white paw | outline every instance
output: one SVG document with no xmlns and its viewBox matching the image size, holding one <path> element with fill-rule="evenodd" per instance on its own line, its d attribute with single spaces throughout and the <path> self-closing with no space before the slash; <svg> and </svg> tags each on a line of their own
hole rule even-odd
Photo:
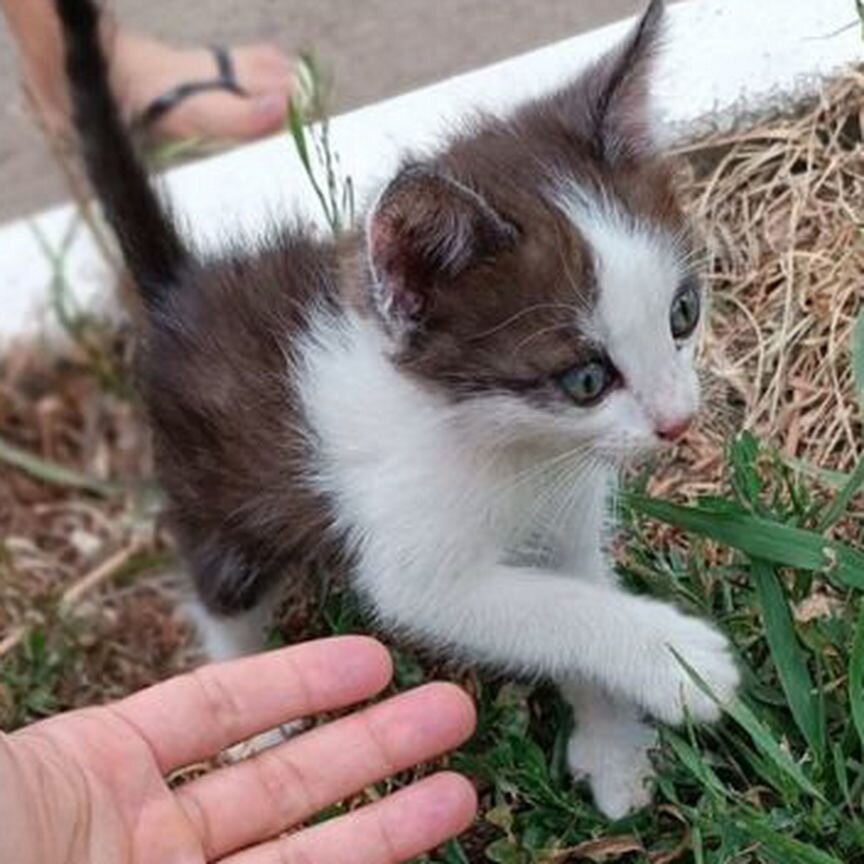
<svg viewBox="0 0 864 864">
<path fill-rule="evenodd" d="M 678 725 L 684 722 L 688 713 L 695 720 L 701 722 L 714 722 L 721 717 L 721 705 L 731 702 L 740 683 L 740 675 L 726 638 L 701 619 L 688 616 L 671 607 L 664 607 L 668 613 L 655 631 L 653 642 L 645 662 L 651 664 L 646 673 L 640 702 L 650 714 L 670 725 Z M 681 660 L 695 672 L 711 692 L 713 698 L 699 686 Z"/>
<path fill-rule="evenodd" d="M 568 747 L 568 763 L 574 779 L 584 779 L 588 781 L 597 808 L 610 819 L 616 820 L 648 805 L 652 800 L 654 771 L 648 753 L 656 742 L 656 733 L 650 727 L 634 721 L 625 725 L 593 726 L 577 729 L 571 737 Z"/>
</svg>

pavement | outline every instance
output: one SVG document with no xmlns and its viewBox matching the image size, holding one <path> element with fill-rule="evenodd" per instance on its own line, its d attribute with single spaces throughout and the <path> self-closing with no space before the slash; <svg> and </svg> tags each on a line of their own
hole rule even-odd
<svg viewBox="0 0 864 864">
<path fill-rule="evenodd" d="M 568 37 L 639 11 L 644 0 L 388 0 L 197 0 L 188 4 L 177 0 L 109 0 L 120 23 L 180 44 L 238 43 L 269 40 L 291 53 L 311 49 L 334 75 L 333 112 L 339 113 Z M 19 94 L 14 47 L 4 23 L 0 20 L 0 221 L 24 216 L 67 197 L 62 177 L 28 115 Z"/>
</svg>

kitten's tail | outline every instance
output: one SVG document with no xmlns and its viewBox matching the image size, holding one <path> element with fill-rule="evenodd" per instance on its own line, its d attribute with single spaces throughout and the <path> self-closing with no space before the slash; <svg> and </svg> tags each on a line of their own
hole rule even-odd
<svg viewBox="0 0 864 864">
<path fill-rule="evenodd" d="M 178 280 L 191 256 L 181 240 L 170 215 L 151 187 L 145 168 L 137 155 L 110 87 L 108 65 L 100 36 L 100 12 L 94 0 L 55 0 L 64 35 L 67 73 L 75 123 L 90 180 L 117 237 L 127 265 L 146 304 L 154 307 Z"/>
</svg>

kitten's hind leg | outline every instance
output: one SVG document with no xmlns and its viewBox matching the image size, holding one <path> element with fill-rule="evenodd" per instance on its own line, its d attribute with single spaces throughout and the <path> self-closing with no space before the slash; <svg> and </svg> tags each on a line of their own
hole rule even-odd
<svg viewBox="0 0 864 864">
<path fill-rule="evenodd" d="M 187 604 L 187 611 L 197 630 L 203 651 L 208 662 L 221 662 L 261 652 L 265 649 L 269 630 L 273 623 L 274 612 L 278 603 L 278 592 L 273 592 L 260 600 L 257 605 L 248 611 L 227 616 L 213 614 L 198 599 Z M 228 749 L 225 754 L 230 761 L 238 761 L 283 743 L 303 729 L 304 720 L 297 720 L 257 735 Z"/>
<path fill-rule="evenodd" d="M 272 623 L 275 601 L 263 600 L 250 610 L 230 615 L 218 615 L 210 611 L 197 599 L 187 604 L 186 610 L 196 629 L 206 660 L 212 662 L 220 662 L 260 652 L 266 647 L 268 630 Z"/>
<path fill-rule="evenodd" d="M 652 797 L 654 771 L 648 753 L 656 745 L 656 731 L 641 720 L 638 709 L 634 706 L 614 699 L 596 685 L 579 682 L 567 682 L 561 686 L 562 695 L 572 705 L 576 725 L 568 746 L 568 765 L 575 780 L 587 779 L 597 808 L 611 819 L 618 819 L 649 804 Z"/>
</svg>

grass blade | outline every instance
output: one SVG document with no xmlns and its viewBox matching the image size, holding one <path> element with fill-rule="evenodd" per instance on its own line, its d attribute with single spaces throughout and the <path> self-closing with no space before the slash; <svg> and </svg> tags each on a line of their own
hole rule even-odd
<svg viewBox="0 0 864 864">
<path fill-rule="evenodd" d="M 851 346 L 853 375 L 859 403 L 863 412 L 864 410 L 864 309 L 859 313 L 853 330 Z"/>
<path fill-rule="evenodd" d="M 864 753 L 864 604 L 862 604 L 852 651 L 849 673 L 849 696 L 853 720 L 856 729 L 861 743 L 862 753 Z"/>
<path fill-rule="evenodd" d="M 82 490 L 105 497 L 109 497 L 118 493 L 121 489 L 118 485 L 95 478 L 43 459 L 0 439 L 0 460 L 42 482 L 53 485 Z"/>
<path fill-rule="evenodd" d="M 739 699 L 723 707 L 726 713 L 736 721 L 748 734 L 759 751 L 770 760 L 804 792 L 824 802 L 824 795 L 815 787 L 792 757 L 775 739 L 768 728 L 759 720 L 748 706 Z"/>
<path fill-rule="evenodd" d="M 840 859 L 808 844 L 803 843 L 776 830 L 754 817 L 742 815 L 737 820 L 741 829 L 753 837 L 765 846 L 766 850 L 780 855 L 774 860 L 781 861 L 785 864 L 845 864 Z"/>
<path fill-rule="evenodd" d="M 841 489 L 849 480 L 851 475 L 845 472 L 836 471 L 817 467 L 803 460 L 778 452 L 777 456 L 782 463 L 810 479 L 814 479 L 834 489 Z"/>
<path fill-rule="evenodd" d="M 733 719 L 747 732 L 757 749 L 768 759 L 802 791 L 824 802 L 826 799 L 807 777 L 789 753 L 776 741 L 771 732 L 756 716 L 753 711 L 738 697 L 730 702 L 721 705 L 724 712 Z M 718 701 L 708 685 L 699 674 L 678 652 L 673 650 L 673 654 L 697 686 L 706 694 Z"/>
<path fill-rule="evenodd" d="M 668 745 L 680 762 L 702 785 L 708 792 L 721 799 L 725 799 L 729 797 L 728 791 L 712 769 L 696 750 L 686 740 L 670 729 L 663 729 L 663 741 Z"/>
<path fill-rule="evenodd" d="M 714 540 L 744 552 L 754 558 L 764 560 L 774 564 L 824 573 L 834 580 L 848 586 L 864 590 L 864 554 L 842 543 L 823 537 L 816 533 L 749 514 L 742 510 L 709 511 L 698 507 L 688 507 L 645 496 L 626 493 L 621 496 L 625 504 L 642 514 Z"/>
<path fill-rule="evenodd" d="M 751 568 L 761 608 L 767 641 L 777 670 L 781 685 L 788 701 L 791 712 L 799 729 L 813 752 L 821 762 L 824 758 L 825 750 L 824 730 L 815 696 L 815 690 L 804 654 L 798 641 L 792 616 L 779 579 L 772 566 L 761 560 L 754 560 Z"/>
<path fill-rule="evenodd" d="M 830 507 L 819 525 L 819 530 L 824 532 L 834 526 L 843 516 L 852 500 L 864 484 L 864 458 L 862 458 L 856 468 L 846 481 L 833 501 Z"/>
</svg>

